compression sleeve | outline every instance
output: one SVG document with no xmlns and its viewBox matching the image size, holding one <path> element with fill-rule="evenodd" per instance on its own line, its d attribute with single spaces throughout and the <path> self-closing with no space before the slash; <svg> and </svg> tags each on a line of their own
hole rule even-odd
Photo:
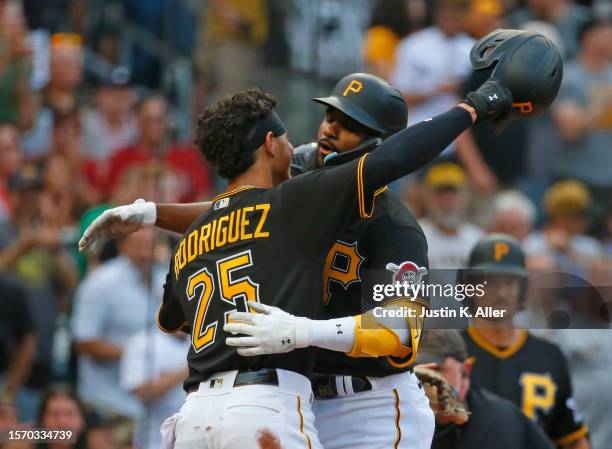
<svg viewBox="0 0 612 449">
<path fill-rule="evenodd" d="M 455 107 L 449 111 L 404 129 L 383 142 L 376 151 L 367 156 L 363 164 L 362 173 L 363 186 L 366 197 L 370 197 L 375 190 L 387 184 L 423 167 L 434 159 L 462 133 L 472 125 L 472 118 L 468 111 L 460 107 Z"/>
</svg>

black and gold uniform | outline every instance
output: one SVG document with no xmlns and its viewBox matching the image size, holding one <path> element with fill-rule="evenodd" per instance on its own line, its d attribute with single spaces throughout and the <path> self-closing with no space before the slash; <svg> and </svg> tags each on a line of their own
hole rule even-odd
<svg viewBox="0 0 612 449">
<path fill-rule="evenodd" d="M 483 338 L 475 328 L 469 328 L 464 334 L 469 354 L 475 359 L 471 379 L 474 384 L 487 389 L 513 402 L 520 407 L 525 415 L 538 423 L 555 443 L 560 446 L 571 443 L 586 435 L 588 431 L 577 412 L 566 361 L 561 351 L 556 345 L 534 336 L 522 329 L 520 338 L 514 346 L 505 348 L 498 348 Z"/>
<path fill-rule="evenodd" d="M 359 315 L 365 311 L 382 305 L 396 298 L 388 298 L 379 302 L 373 300 L 370 288 L 374 281 L 391 284 L 396 280 L 402 281 L 402 271 L 409 270 L 420 280 L 425 281 L 429 269 L 426 239 L 415 217 L 394 194 L 387 190 L 377 196 L 374 213 L 371 219 L 354 221 L 333 244 L 326 257 L 323 278 L 322 299 L 324 306 L 321 318 L 328 319 Z M 347 375 L 380 377 L 410 370 L 416 354 L 423 322 L 411 330 L 417 332 L 415 341 L 409 343 L 413 350 L 404 360 L 391 357 L 363 358 L 339 357 L 334 351 L 318 349 L 315 372 L 325 374 Z M 428 304 L 426 298 L 417 298 L 412 305 L 417 308 Z M 365 275 L 370 277 L 369 282 L 362 282 Z"/>
<path fill-rule="evenodd" d="M 261 301 L 299 316 L 318 319 L 324 302 L 320 300 L 325 257 L 336 238 L 356 220 L 369 218 L 373 215 L 374 199 L 386 184 L 407 174 L 427 163 L 471 124 L 471 117 L 464 109 L 456 108 L 429 121 L 407 129 L 388 139 L 374 152 L 338 166 L 322 168 L 291 179 L 272 189 L 243 187 L 215 198 L 212 208 L 195 221 L 174 251 L 158 321 L 161 328 L 173 332 L 187 325 L 193 337 L 188 359 L 190 374 L 184 385 L 188 389 L 219 371 L 267 368 L 281 368 L 309 375 L 312 368 L 312 351 L 298 349 L 288 354 L 251 357 L 240 357 L 234 349 L 225 345 L 222 327 L 230 310 L 246 310 L 248 301 Z"/>
</svg>

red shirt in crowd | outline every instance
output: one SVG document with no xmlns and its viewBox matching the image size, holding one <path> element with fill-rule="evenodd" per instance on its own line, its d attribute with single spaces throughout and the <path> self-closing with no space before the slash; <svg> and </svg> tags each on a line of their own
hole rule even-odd
<svg viewBox="0 0 612 449">
<path fill-rule="evenodd" d="M 164 167 L 178 175 L 180 195 L 178 200 L 183 203 L 201 199 L 207 196 L 212 187 L 212 183 L 210 173 L 200 155 L 194 147 L 186 145 L 174 145 L 160 158 L 164 163 Z M 116 151 L 106 163 L 90 161 L 86 162 L 85 173 L 90 183 L 106 195 L 110 194 L 118 182 L 123 172 L 130 168 L 145 165 L 158 160 L 158 156 L 146 151 L 142 151 L 138 146 L 135 145 Z"/>
</svg>

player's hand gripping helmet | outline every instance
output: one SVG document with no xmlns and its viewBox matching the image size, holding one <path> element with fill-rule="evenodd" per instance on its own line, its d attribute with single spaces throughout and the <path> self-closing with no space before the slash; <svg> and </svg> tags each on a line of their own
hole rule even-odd
<svg viewBox="0 0 612 449">
<path fill-rule="evenodd" d="M 408 109 L 401 93 L 387 82 L 373 75 L 362 73 L 353 73 L 344 77 L 335 85 L 330 96 L 319 98 L 312 98 L 315 102 L 334 107 L 365 127 L 373 131 L 380 137 L 384 139 L 406 127 L 408 116 Z"/>
<path fill-rule="evenodd" d="M 509 89 L 513 98 L 513 107 L 509 118 L 515 118 L 537 116 L 546 110 L 554 100 L 558 92 L 563 74 L 563 66 L 559 51 L 550 40 L 538 33 L 521 30 L 511 30 L 499 29 L 483 37 L 473 46 L 470 56 L 472 65 L 475 70 L 492 70 L 490 79 L 497 81 Z"/>
</svg>

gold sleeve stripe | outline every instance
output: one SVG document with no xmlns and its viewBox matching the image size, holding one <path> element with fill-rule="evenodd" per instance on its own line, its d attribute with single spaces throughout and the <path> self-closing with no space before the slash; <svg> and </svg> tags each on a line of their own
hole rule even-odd
<svg viewBox="0 0 612 449">
<path fill-rule="evenodd" d="M 157 324 L 159 329 L 164 332 L 167 333 L 174 333 L 182 329 L 184 325 L 189 323 L 185 321 L 179 326 L 176 329 L 172 330 L 166 328 L 161 324 L 160 319 L 160 314 L 163 307 L 163 304 L 159 306 L 158 312 L 156 318 Z"/>
<path fill-rule="evenodd" d="M 303 417 L 301 411 L 301 400 L 300 396 L 297 396 L 297 410 L 299 418 L 299 425 L 300 433 L 305 437 L 308 449 L 311 449 L 311 441 L 309 436 L 304 432 L 303 427 Z"/>
<path fill-rule="evenodd" d="M 362 219 L 369 218 L 365 211 L 365 201 L 363 185 L 363 165 L 366 158 L 368 155 L 367 153 L 360 158 L 358 165 L 357 181 L 358 191 L 358 196 L 359 214 Z"/>
<path fill-rule="evenodd" d="M 397 437 L 394 445 L 394 449 L 397 449 L 400 443 L 402 435 L 400 425 L 400 420 L 401 416 L 400 409 L 400 402 L 399 395 L 397 389 L 392 389 L 395 397 L 395 422 Z"/>
<path fill-rule="evenodd" d="M 589 431 L 587 427 L 583 425 L 582 427 L 566 436 L 555 440 L 555 445 L 562 446 L 570 444 L 574 442 L 587 435 Z"/>
<path fill-rule="evenodd" d="M 384 186 L 376 190 L 374 193 L 370 210 L 366 210 L 366 201 L 364 189 L 363 176 L 363 167 L 366 157 L 370 154 L 365 154 L 360 158 L 358 166 L 357 182 L 358 186 L 358 197 L 359 213 L 361 218 L 364 219 L 370 218 L 374 212 L 375 200 L 377 196 L 387 190 L 389 186 Z"/>
</svg>

